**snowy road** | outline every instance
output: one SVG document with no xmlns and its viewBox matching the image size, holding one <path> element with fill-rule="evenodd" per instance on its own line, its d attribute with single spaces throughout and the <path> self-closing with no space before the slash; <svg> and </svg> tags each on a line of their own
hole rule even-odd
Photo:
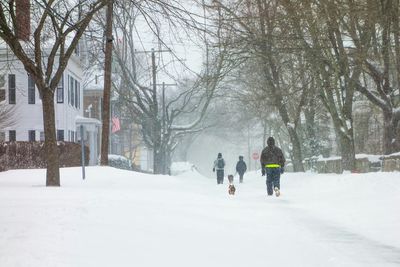
<svg viewBox="0 0 400 267">
<path fill-rule="evenodd" d="M 342 175 L 286 174 L 282 178 L 282 194 L 280 198 L 265 196 L 265 178 L 255 173 L 247 175 L 244 184 L 237 185 L 237 196 L 228 196 L 226 185 L 217 186 L 215 180 L 202 177 L 196 173 L 187 173 L 179 177 L 155 176 L 134 173 L 108 168 L 88 168 L 86 181 L 81 182 L 79 168 L 62 169 L 62 188 L 44 188 L 44 170 L 23 170 L 0 173 L 0 267 L 17 266 L 171 266 L 280 266 L 400 266 L 400 214 L 398 206 L 400 202 L 400 173 L 351 174 Z"/>
</svg>

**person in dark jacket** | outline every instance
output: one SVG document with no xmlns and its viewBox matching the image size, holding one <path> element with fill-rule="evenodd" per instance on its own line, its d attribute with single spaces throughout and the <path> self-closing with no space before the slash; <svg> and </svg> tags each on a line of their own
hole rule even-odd
<svg viewBox="0 0 400 267">
<path fill-rule="evenodd" d="M 243 182 L 243 178 L 245 171 L 246 173 L 247 168 L 246 164 L 243 160 L 243 156 L 239 156 L 239 161 L 237 163 L 236 167 L 236 171 L 237 171 L 239 175 L 239 180 L 240 178 L 239 182 L 241 183 Z"/>
<path fill-rule="evenodd" d="M 275 146 L 275 141 L 273 137 L 269 137 L 267 141 L 267 147 L 264 148 L 261 154 L 261 158 L 260 158 L 262 174 L 263 176 L 267 173 L 266 185 L 267 183 L 267 194 L 272 195 L 274 190 L 277 197 L 280 195 L 280 176 L 284 171 L 285 159 L 281 149 Z"/>
<path fill-rule="evenodd" d="M 218 153 L 218 157 L 217 158 L 214 162 L 213 172 L 217 171 L 216 172 L 217 176 L 217 184 L 223 184 L 224 176 L 224 172 L 225 162 L 223 158 L 221 153 Z"/>
</svg>

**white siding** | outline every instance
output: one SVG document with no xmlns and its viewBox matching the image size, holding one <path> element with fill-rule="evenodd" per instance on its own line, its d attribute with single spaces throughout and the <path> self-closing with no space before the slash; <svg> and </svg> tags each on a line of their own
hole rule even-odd
<svg viewBox="0 0 400 267">
<path fill-rule="evenodd" d="M 16 74 L 16 100 L 15 125 L 2 129 L 6 134 L 6 139 L 8 142 L 8 130 L 16 130 L 16 141 L 29 141 L 29 130 L 36 130 L 36 140 L 40 140 L 40 134 L 43 130 L 43 122 L 42 103 L 39 96 L 39 93 L 36 88 L 35 100 L 35 104 L 28 104 L 28 76 L 21 63 L 15 61 L 11 66 L 6 66 L 3 61 L 0 61 L 0 73 L 5 74 L 6 80 L 6 103 L 8 106 L 8 74 Z M 55 110 L 56 130 L 60 129 L 64 130 L 64 140 L 68 142 L 68 131 L 76 131 L 75 117 L 79 116 L 83 116 L 83 97 L 82 86 L 80 86 L 80 108 L 72 107 L 68 102 L 68 79 L 68 75 L 73 76 L 82 85 L 82 81 L 83 73 L 78 61 L 70 60 L 69 64 L 64 72 L 64 103 L 57 103 L 57 93 L 56 91 L 54 100 Z M 58 65 L 57 61 L 54 65 Z"/>
</svg>

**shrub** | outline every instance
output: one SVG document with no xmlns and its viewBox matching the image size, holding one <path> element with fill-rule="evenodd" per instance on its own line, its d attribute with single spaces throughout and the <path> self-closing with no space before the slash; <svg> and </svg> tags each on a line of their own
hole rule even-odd
<svg viewBox="0 0 400 267">
<path fill-rule="evenodd" d="M 124 156 L 118 155 L 109 154 L 108 157 L 108 165 L 111 167 L 113 167 L 126 170 L 132 170 L 132 164 L 130 160 Z"/>
<path fill-rule="evenodd" d="M 0 171 L 5 171 L 9 169 L 23 169 L 42 168 L 46 168 L 46 156 L 44 142 L 32 142 L 19 141 L 15 142 L 0 142 Z M 81 165 L 81 147 L 79 143 L 65 142 L 58 142 L 59 155 L 60 163 L 60 167 L 72 167 Z M 89 149 L 86 145 L 85 150 L 85 164 L 88 165 L 89 159 Z"/>
</svg>

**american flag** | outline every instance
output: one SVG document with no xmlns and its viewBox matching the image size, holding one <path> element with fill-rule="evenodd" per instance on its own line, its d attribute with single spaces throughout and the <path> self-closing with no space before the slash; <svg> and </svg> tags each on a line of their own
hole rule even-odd
<svg viewBox="0 0 400 267">
<path fill-rule="evenodd" d="M 118 117 L 112 117 L 112 133 L 114 133 L 120 130 L 120 121 Z"/>
</svg>

